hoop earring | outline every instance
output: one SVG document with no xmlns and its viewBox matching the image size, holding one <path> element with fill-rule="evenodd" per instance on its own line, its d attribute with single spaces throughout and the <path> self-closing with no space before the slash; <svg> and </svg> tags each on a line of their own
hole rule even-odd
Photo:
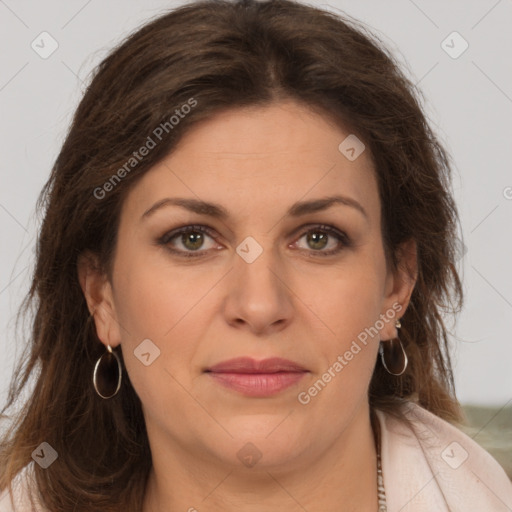
<svg viewBox="0 0 512 512">
<path fill-rule="evenodd" d="M 396 376 L 402 375 L 405 371 L 408 365 L 408 359 L 399 337 L 380 343 L 379 350 L 383 366 L 389 374 Z M 400 320 L 396 319 L 395 325 L 398 330 L 401 326 Z"/>
<path fill-rule="evenodd" d="M 107 352 L 102 355 L 97 361 L 94 368 L 93 377 L 93 385 L 96 392 L 102 399 L 109 399 L 115 396 L 118 392 L 120 388 L 122 379 L 122 367 L 119 357 L 108 344 L 107 346 Z"/>
</svg>

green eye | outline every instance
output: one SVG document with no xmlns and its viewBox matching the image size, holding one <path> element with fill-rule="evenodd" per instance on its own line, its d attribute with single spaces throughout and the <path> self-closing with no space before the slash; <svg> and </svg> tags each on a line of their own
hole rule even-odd
<svg viewBox="0 0 512 512">
<path fill-rule="evenodd" d="M 158 241 L 159 244 L 168 248 L 172 253 L 185 257 L 203 257 L 210 248 L 203 249 L 207 237 L 213 239 L 215 238 L 213 230 L 207 226 L 197 225 L 189 225 L 177 229 L 163 235 Z M 350 240 L 346 234 L 331 226 L 325 225 L 315 225 L 304 231 L 298 240 L 306 237 L 306 243 L 308 247 L 302 250 L 310 249 L 314 256 L 327 256 L 335 254 L 339 252 L 345 247 L 350 247 Z M 331 239 L 335 240 L 334 247 L 324 250 L 328 246 Z M 176 247 L 177 243 L 181 244 L 181 248 Z"/>
</svg>

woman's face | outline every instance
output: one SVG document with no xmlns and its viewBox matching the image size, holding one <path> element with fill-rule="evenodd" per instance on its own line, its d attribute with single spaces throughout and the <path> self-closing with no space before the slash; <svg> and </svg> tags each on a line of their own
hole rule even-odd
<svg viewBox="0 0 512 512">
<path fill-rule="evenodd" d="M 332 446 L 344 432 L 368 420 L 367 390 L 377 356 L 379 340 L 396 336 L 395 319 L 403 315 L 414 284 L 387 270 L 381 234 L 380 201 L 370 155 L 350 135 L 299 104 L 289 101 L 262 108 L 238 109 L 211 118 L 189 131 L 172 154 L 145 174 L 129 193 L 122 209 L 111 283 L 102 284 L 95 317 L 98 335 L 103 342 L 121 346 L 128 374 L 142 404 L 152 448 L 229 464 L 256 462 L 262 467 L 300 467 Z M 242 357 L 258 361 L 280 357 L 296 364 L 298 369 L 281 365 L 249 370 L 242 364 L 228 364 L 219 371 L 207 371 L 219 363 Z M 188 234 L 173 235 L 177 229 L 193 225 Z M 171 204 L 179 199 L 195 207 Z M 336 196 L 340 199 L 322 205 L 321 201 Z M 200 206 L 200 202 L 216 204 L 217 208 Z"/>
</svg>

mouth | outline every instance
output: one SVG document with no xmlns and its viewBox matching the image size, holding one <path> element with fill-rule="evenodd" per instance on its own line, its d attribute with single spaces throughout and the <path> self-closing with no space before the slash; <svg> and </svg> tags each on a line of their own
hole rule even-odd
<svg viewBox="0 0 512 512">
<path fill-rule="evenodd" d="M 204 371 L 218 384 L 247 396 L 258 397 L 264 397 L 273 396 L 299 382 L 309 371 L 301 365 L 292 361 L 280 358 L 272 358 L 259 361 L 246 357 L 242 357 L 219 363 Z"/>
</svg>

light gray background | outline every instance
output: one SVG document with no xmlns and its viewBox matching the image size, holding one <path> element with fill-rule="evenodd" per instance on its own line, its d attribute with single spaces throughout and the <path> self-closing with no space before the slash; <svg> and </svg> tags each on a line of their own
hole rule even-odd
<svg viewBox="0 0 512 512">
<path fill-rule="evenodd" d="M 512 37 L 512 0 L 434 0 L 396 0 L 384 2 L 376 0 L 332 0 L 312 3 L 333 10 L 339 9 L 367 24 L 397 54 L 425 95 L 428 116 L 455 161 L 454 189 L 460 212 L 467 251 L 460 262 L 463 271 L 466 305 L 453 331 L 453 355 L 458 398 L 464 403 L 504 405 L 512 401 L 512 275 L 510 271 L 512 248 L 511 224 L 512 218 L 512 67 L 511 63 Z M 38 220 L 35 216 L 35 201 L 57 155 L 72 114 L 83 91 L 83 81 L 108 50 L 144 21 L 185 2 L 177 1 L 92 0 L 42 1 L 0 0 L 0 234 L 0 402 L 4 401 L 15 358 L 23 348 L 15 339 L 14 314 L 29 284 Z M 48 31 L 60 46 L 48 59 L 42 59 L 30 46 L 43 31 Z M 453 31 L 458 31 L 470 46 L 455 60 L 440 45 Z M 448 38 L 447 42 L 456 52 L 462 42 Z"/>
</svg>

